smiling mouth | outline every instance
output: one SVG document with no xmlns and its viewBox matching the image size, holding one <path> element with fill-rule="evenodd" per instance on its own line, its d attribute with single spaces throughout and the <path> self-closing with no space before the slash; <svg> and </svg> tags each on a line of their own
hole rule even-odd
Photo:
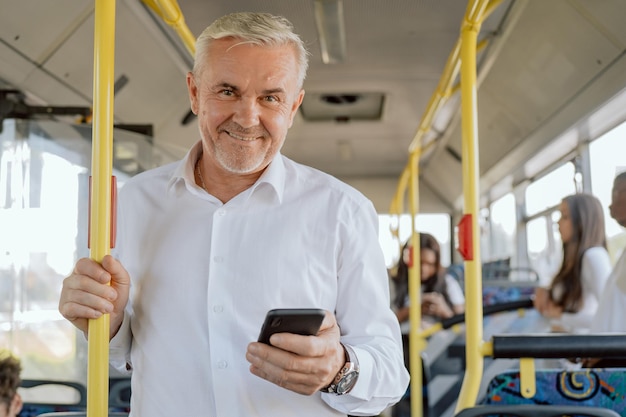
<svg viewBox="0 0 626 417">
<path fill-rule="evenodd" d="M 249 142 L 253 141 L 257 139 L 257 136 L 242 136 L 236 133 L 229 131 L 225 131 L 229 136 L 235 139 L 247 142 Z"/>
</svg>

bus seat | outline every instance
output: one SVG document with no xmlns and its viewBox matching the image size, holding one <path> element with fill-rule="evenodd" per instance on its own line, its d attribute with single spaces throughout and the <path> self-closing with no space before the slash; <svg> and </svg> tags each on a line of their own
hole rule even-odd
<svg viewBox="0 0 626 417">
<path fill-rule="evenodd" d="M 40 404 L 24 403 L 23 407 L 21 411 L 16 417 L 34 417 L 42 415 L 51 413 L 60 412 L 75 411 L 84 414 L 86 407 L 82 407 L 70 405 L 60 404 Z"/>
<path fill-rule="evenodd" d="M 534 294 L 535 288 L 534 286 L 530 286 L 498 285 L 498 283 L 492 282 L 485 282 L 483 285 L 483 305 L 486 306 L 506 303 L 518 300 L 530 298 Z"/>
<path fill-rule="evenodd" d="M 109 410 L 119 412 L 130 412 L 131 383 L 130 378 L 123 378 L 115 379 L 111 378 L 109 384 Z"/>
<path fill-rule="evenodd" d="M 81 412 L 56 412 L 41 414 L 37 417 L 88 417 L 85 411 Z M 109 412 L 107 417 L 128 417 L 129 413 L 125 412 Z"/>
<path fill-rule="evenodd" d="M 509 279 L 509 274 L 511 269 L 510 264 L 510 257 L 508 258 L 500 259 L 482 263 L 482 274 L 483 280 L 494 279 Z"/>
<path fill-rule="evenodd" d="M 525 404 L 534 405 L 572 405 L 605 408 L 615 411 L 622 416 L 626 416 L 626 368 L 599 368 L 595 369 L 585 369 L 573 371 L 544 369 L 536 371 L 536 395 L 530 399 L 522 396 L 520 388 L 520 371 L 509 371 L 501 373 L 492 378 L 488 385 L 486 395 L 481 404 L 492 405 L 521 405 Z"/>
<path fill-rule="evenodd" d="M 464 409 L 454 417 L 484 417 L 488 416 L 511 417 L 551 417 L 574 416 L 597 417 L 619 417 L 619 414 L 612 410 L 604 408 L 584 406 L 566 406 L 544 405 L 537 404 L 533 405 L 511 405 L 489 406 L 478 406 Z"/>
<path fill-rule="evenodd" d="M 487 262 L 482 264 L 483 305 L 489 305 L 514 301 L 531 296 L 539 281 L 539 275 L 534 269 L 526 267 L 510 267 L 510 258 Z M 464 292 L 464 283 L 465 279 L 464 264 L 459 263 L 450 265 L 445 272 L 454 278 L 459 284 Z"/>
<path fill-rule="evenodd" d="M 83 385 L 76 382 L 49 380 L 36 380 L 26 379 L 22 381 L 20 391 L 24 399 L 24 403 L 21 411 L 17 417 L 32 417 L 41 415 L 43 413 L 73 411 L 86 411 L 87 388 Z M 60 390 L 67 391 L 78 399 L 73 402 L 59 403 L 56 399 Z M 50 400 L 42 400 L 35 402 L 29 400 L 29 395 L 38 392 L 37 396 L 45 398 L 47 395 Z"/>
<path fill-rule="evenodd" d="M 453 277 L 459 284 L 464 291 L 464 277 L 465 273 L 464 268 L 464 263 L 453 263 L 448 266 L 445 273 Z"/>
</svg>

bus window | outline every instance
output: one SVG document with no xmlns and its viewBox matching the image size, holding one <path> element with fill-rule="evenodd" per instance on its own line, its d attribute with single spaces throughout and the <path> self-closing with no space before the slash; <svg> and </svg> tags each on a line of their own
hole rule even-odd
<svg viewBox="0 0 626 417">
<path fill-rule="evenodd" d="M 526 224 L 527 236 L 527 247 L 530 266 L 538 273 L 541 285 L 548 285 L 560 266 L 562 254 L 561 247 L 562 246 L 557 222 L 560 214 L 558 210 L 554 210 L 547 215 L 535 218 L 531 220 Z"/>
<path fill-rule="evenodd" d="M 532 216 L 548 208 L 558 206 L 563 198 L 568 195 L 576 193 L 576 189 L 574 180 L 575 170 L 573 163 L 569 162 L 546 175 L 529 184 L 526 190 L 526 212 L 528 216 Z"/>
<path fill-rule="evenodd" d="M 404 214 L 399 216 L 384 214 L 379 215 L 379 239 L 385 258 L 386 264 L 388 268 L 393 268 L 398 261 L 399 257 L 399 247 L 410 237 L 411 231 L 411 218 L 409 214 Z M 451 262 L 451 241 L 450 216 L 445 213 L 436 213 L 432 214 L 418 214 L 416 222 L 417 230 L 432 234 L 438 241 L 441 247 L 441 262 L 443 266 L 448 266 Z M 391 232 L 392 228 L 398 230 L 398 240 L 393 236 Z"/>
<path fill-rule="evenodd" d="M 76 257 L 80 252 L 86 256 L 86 246 L 79 233 L 79 219 L 87 220 L 79 196 L 86 191 L 87 168 L 70 162 L 73 153 L 32 132 L 26 141 L 6 122 L 5 131 L 0 137 L 1 152 L 0 157 L 0 231 L 10 239 L 0 239 L 0 290 L 2 294 L 0 306 L 0 345 L 14 351 L 22 358 L 23 379 L 39 379 L 54 375 L 58 379 L 84 381 L 85 372 L 79 356 L 86 353 L 86 345 L 71 324 L 62 318 L 57 308 L 62 279 L 71 271 Z"/>
<path fill-rule="evenodd" d="M 490 261 L 506 258 L 513 258 L 515 254 L 516 216 L 515 198 L 511 192 L 493 203 L 490 208 L 490 218 L 489 251 L 484 254 L 483 260 Z M 512 264 L 516 264 L 513 259 L 511 259 Z"/>
<path fill-rule="evenodd" d="M 41 127 L 73 133 L 59 128 L 52 122 L 20 122 L 6 119 L 0 138 L 0 235 L 9 239 L 0 239 L 0 346 L 10 349 L 22 359 L 22 379 L 54 379 L 86 383 L 86 364 L 87 344 L 84 337 L 57 311 L 62 280 L 71 272 L 77 258 L 90 255 L 87 245 L 88 189 L 90 143 L 73 137 L 49 137 Z M 128 177 L 116 169 L 113 174 L 123 182 Z M 57 399 L 61 401 L 74 401 L 60 392 Z"/>
</svg>

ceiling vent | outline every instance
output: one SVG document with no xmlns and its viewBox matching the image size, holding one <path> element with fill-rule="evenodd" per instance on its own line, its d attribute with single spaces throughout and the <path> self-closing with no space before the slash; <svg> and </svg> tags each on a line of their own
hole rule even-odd
<svg viewBox="0 0 626 417">
<path fill-rule="evenodd" d="M 384 94 L 380 93 L 313 93 L 307 92 L 300 108 L 301 113 L 304 119 L 308 121 L 328 121 L 347 122 L 355 120 L 380 120 L 382 116 L 384 98 Z"/>
</svg>

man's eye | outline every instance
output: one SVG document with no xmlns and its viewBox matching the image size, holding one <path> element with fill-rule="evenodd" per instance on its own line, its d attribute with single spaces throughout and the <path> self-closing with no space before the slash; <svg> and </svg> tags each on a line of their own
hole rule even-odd
<svg viewBox="0 0 626 417">
<path fill-rule="evenodd" d="M 228 96 L 232 96 L 234 94 L 233 90 L 227 89 L 225 89 L 221 91 L 222 94 Z"/>
<path fill-rule="evenodd" d="M 275 96 L 266 96 L 265 99 L 265 101 L 270 102 L 277 102 L 278 100 L 279 99 Z"/>
</svg>

